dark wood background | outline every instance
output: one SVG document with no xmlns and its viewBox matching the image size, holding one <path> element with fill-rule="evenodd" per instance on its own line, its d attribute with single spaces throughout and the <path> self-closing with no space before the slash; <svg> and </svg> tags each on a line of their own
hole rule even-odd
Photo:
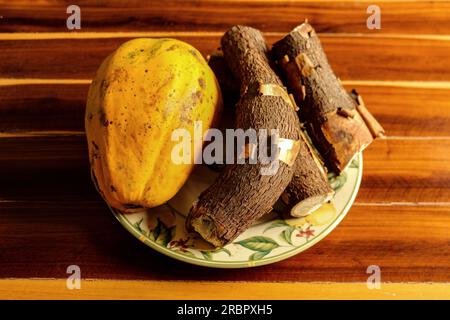
<svg viewBox="0 0 450 320">
<path fill-rule="evenodd" d="M 78 264 L 85 278 L 112 279 L 266 281 L 331 281 L 342 282 L 367 281 L 366 267 L 373 264 L 381 266 L 383 281 L 404 282 L 448 282 L 450 271 L 450 1 L 375 1 L 382 9 L 382 30 L 367 30 L 367 1 L 127 1 L 0 1 L 0 278 L 65 278 L 67 265 Z M 270 44 L 306 18 L 317 28 L 332 66 L 348 88 L 356 88 L 363 96 L 367 105 L 387 131 L 387 139 L 376 141 L 364 154 L 364 173 L 361 189 L 354 205 L 345 219 L 329 236 L 309 250 L 290 259 L 268 266 L 239 270 L 218 270 L 188 265 L 171 259 L 153 251 L 137 241 L 118 224 L 96 192 L 90 180 L 83 120 L 88 85 L 101 61 L 122 42 L 135 37 L 173 37 L 189 42 L 206 55 L 218 47 L 221 34 L 233 24 L 248 24 L 264 31 Z M 81 7 L 81 31 L 74 32 L 66 30 L 66 7 L 74 3 Z"/>
</svg>

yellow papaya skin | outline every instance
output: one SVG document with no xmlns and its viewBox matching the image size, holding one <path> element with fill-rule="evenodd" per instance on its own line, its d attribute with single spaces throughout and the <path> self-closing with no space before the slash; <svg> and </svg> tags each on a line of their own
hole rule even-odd
<svg viewBox="0 0 450 320">
<path fill-rule="evenodd" d="M 128 41 L 123 44 L 103 61 L 89 89 L 86 109 L 85 122 L 92 176 L 98 190 L 109 205 L 124 212 L 130 212 L 163 204 L 177 193 L 187 179 L 194 165 L 192 160 L 190 164 L 176 164 L 171 160 L 172 148 L 180 142 L 171 140 L 173 130 L 183 128 L 194 138 L 194 121 L 202 121 L 202 134 L 209 128 L 216 125 L 222 111 L 222 99 L 219 86 L 214 74 L 198 51 L 187 43 L 173 39 L 158 39 L 142 38 Z M 192 155 L 200 150 L 195 150 L 192 142 Z"/>
</svg>

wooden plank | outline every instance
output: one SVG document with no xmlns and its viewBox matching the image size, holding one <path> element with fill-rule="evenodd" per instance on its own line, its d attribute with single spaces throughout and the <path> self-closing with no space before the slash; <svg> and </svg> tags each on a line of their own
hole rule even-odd
<svg viewBox="0 0 450 320">
<path fill-rule="evenodd" d="M 99 201 L 90 181 L 86 141 L 82 135 L 68 136 L 36 136 L 17 138 L 0 138 L 0 176 L 2 180 L 0 187 L 0 199 L 13 200 L 63 201 L 67 198 L 78 201 Z M 398 203 L 437 202 L 450 203 L 450 168 L 448 164 L 450 160 L 450 139 L 446 138 L 436 139 L 377 140 L 364 153 L 364 174 L 362 184 L 357 199 L 361 203 Z"/>
<path fill-rule="evenodd" d="M 0 119 L 2 119 L 0 126 L 0 133 L 22 131 L 53 131 L 57 130 L 72 131 L 84 131 L 84 115 L 88 89 L 89 85 L 79 85 L 75 84 L 67 85 L 29 85 L 7 86 L 0 86 Z"/>
<path fill-rule="evenodd" d="M 18 133 L 25 134 L 30 131 L 43 134 L 58 131 L 74 131 L 82 133 L 84 129 L 84 112 L 88 88 L 87 84 L 44 84 L 36 85 L 0 86 L 0 133 Z M 420 136 L 425 137 L 450 136 L 450 89 L 396 87 L 388 85 L 358 85 L 347 85 L 347 89 L 356 88 L 364 98 L 366 104 L 384 127 L 389 136 Z"/>
<path fill-rule="evenodd" d="M 51 200 L 58 196 L 62 199 L 69 197 L 81 200 L 91 200 L 95 192 L 90 191 L 89 170 L 86 141 L 83 136 L 59 136 L 41 137 L 8 138 L 0 138 L 0 175 L 4 182 L 0 187 L 0 198 L 9 199 L 32 199 Z M 446 139 L 439 140 L 380 140 L 371 145 L 364 154 L 364 175 L 363 180 L 357 201 L 364 202 L 450 202 L 450 170 L 448 166 L 450 141 Z"/>
<path fill-rule="evenodd" d="M 385 129 L 388 136 L 418 136 L 425 137 L 450 136 L 450 89 L 444 89 L 432 88 L 396 87 L 385 85 L 378 86 L 372 85 L 356 85 L 346 85 L 348 90 L 355 88 L 362 96 L 366 105 Z"/>
<path fill-rule="evenodd" d="M 222 31 L 234 24 L 246 24 L 268 31 L 287 32 L 306 18 L 321 32 L 374 33 L 409 33 L 438 34 L 447 33 L 450 28 L 450 5 L 448 1 L 379 1 L 375 3 L 381 7 L 382 19 L 381 30 L 367 30 L 366 21 L 369 15 L 365 12 L 370 4 L 366 1 L 204 1 L 140 1 L 126 4 L 122 1 L 77 1 L 82 13 L 81 32 L 118 31 L 146 31 L 150 30 L 177 31 Z M 65 10 L 69 4 L 60 1 L 15 1 L 1 0 L 0 4 L 2 17 L 0 32 L 67 32 L 66 21 L 68 15 Z"/>
<path fill-rule="evenodd" d="M 450 138 L 432 140 L 425 139 L 399 140 L 379 140 L 372 144 L 364 153 L 364 174 L 358 201 L 363 202 L 377 202 L 384 203 L 389 202 L 450 202 Z"/>
<path fill-rule="evenodd" d="M 368 276 L 366 270 L 369 265 L 378 265 L 381 269 L 382 282 L 449 282 L 450 254 L 448 226 L 450 222 L 450 207 L 402 207 L 354 206 L 340 225 L 329 235 L 315 246 L 296 256 L 278 263 L 257 268 L 228 270 L 201 268 L 173 260 L 148 248 L 130 235 L 114 218 L 105 206 L 90 206 L 70 201 L 60 202 L 0 202 L 0 259 L 2 263 L 0 278 L 66 278 L 66 267 L 74 264 L 80 266 L 84 279 L 167 280 L 242 281 L 286 281 L 309 282 L 315 281 L 338 282 L 365 282 Z"/>
<path fill-rule="evenodd" d="M 203 281 L 199 282 L 147 281 L 84 280 L 81 283 L 81 290 L 67 290 L 65 279 L 6 279 L 0 281 L 0 299 L 7 299 L 96 299 L 128 299 L 139 300 L 143 299 L 170 300 L 186 300 L 186 292 L 189 292 L 189 299 L 217 300 L 278 299 L 321 300 L 325 299 L 354 300 L 366 299 L 377 300 L 416 299 L 450 299 L 450 285 L 442 283 L 425 284 L 409 283 L 382 283 L 380 289 L 374 290 L 369 290 L 366 283 L 283 283 L 265 282 L 261 283 L 237 282 L 225 282 Z M 166 311 L 171 312 L 170 307 L 165 307 Z M 165 302 L 160 302 L 163 307 Z M 278 312 L 273 308 L 274 313 Z"/>
<path fill-rule="evenodd" d="M 339 77 L 344 80 L 400 80 L 433 81 L 450 81 L 450 66 L 447 62 L 450 51 L 450 41 L 439 39 L 418 38 L 414 39 L 378 36 L 370 37 L 342 35 L 324 35 L 321 39 L 332 66 Z M 67 39 L 45 40 L 8 40 L 0 41 L 0 77 L 5 78 L 55 78 L 92 79 L 102 60 L 128 38 L 108 38 L 106 39 Z M 169 35 L 188 42 L 200 50 L 204 55 L 208 55 L 219 47 L 220 35 Z M 270 44 L 279 39 L 281 35 L 267 37 Z"/>
</svg>

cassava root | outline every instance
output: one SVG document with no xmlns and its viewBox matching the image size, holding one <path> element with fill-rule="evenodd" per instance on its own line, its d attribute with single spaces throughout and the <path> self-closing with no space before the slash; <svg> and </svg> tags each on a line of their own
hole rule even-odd
<svg viewBox="0 0 450 320">
<path fill-rule="evenodd" d="M 204 191 L 193 205 L 186 221 L 187 229 L 198 233 L 206 240 L 216 246 L 222 246 L 233 240 L 256 220 L 271 211 L 272 207 L 292 180 L 298 160 L 304 165 L 308 165 L 308 161 L 315 164 L 307 148 L 300 128 L 300 124 L 293 105 L 279 78 L 270 66 L 266 55 L 267 47 L 264 38 L 258 30 L 243 26 L 235 26 L 225 33 L 222 39 L 222 47 L 225 59 L 231 71 L 240 84 L 240 98 L 236 106 L 236 127 L 245 130 L 276 129 L 282 139 L 295 142 L 298 154 L 290 164 L 280 161 L 278 170 L 272 175 L 261 175 L 261 170 L 264 165 L 260 163 L 252 164 L 248 163 L 227 165 L 219 177 L 208 189 Z M 311 186 L 318 185 L 317 181 L 311 180 Z M 265 95 L 266 90 L 271 92 Z M 305 156 L 307 161 L 302 161 Z"/>
<path fill-rule="evenodd" d="M 280 160 L 277 172 L 272 175 L 262 175 L 261 170 L 264 165 L 260 163 L 254 164 L 247 163 L 227 165 L 224 170 L 214 183 L 200 195 L 199 199 L 194 203 L 186 221 L 187 229 L 198 233 L 206 240 L 216 246 L 222 246 L 233 240 L 256 220 L 271 211 L 273 205 L 289 183 L 293 175 L 293 168 Z M 269 84 L 282 85 L 280 80 L 260 54 L 261 50 L 258 46 L 266 46 L 264 39 L 259 31 L 248 27 L 236 26 L 226 32 L 222 39 L 222 46 L 225 58 L 232 72 L 241 81 L 241 90 L 240 99 L 236 107 L 236 127 L 245 130 L 252 128 L 256 130 L 263 129 L 269 130 L 278 129 L 280 137 L 296 141 L 300 139 L 299 132 L 299 122 L 293 107 L 279 96 L 265 96 L 258 93 L 261 84 Z"/>
<path fill-rule="evenodd" d="M 377 137 L 383 135 L 384 131 L 380 125 L 364 106 L 360 97 L 360 103 L 356 103 L 343 87 L 339 80 L 333 72 L 329 64 L 318 37 L 311 25 L 307 22 L 297 27 L 282 39 L 274 44 L 272 50 L 272 56 L 279 66 L 284 77 L 289 91 L 294 95 L 296 101 L 300 108 L 299 117 L 304 124 L 310 137 L 324 160 L 327 167 L 338 174 L 343 171 L 355 155 L 366 147 Z"/>
<path fill-rule="evenodd" d="M 320 159 L 317 155 L 315 149 L 310 145 L 309 141 L 301 131 L 302 142 L 299 145 L 299 153 L 294 165 L 294 173 L 291 181 L 282 194 L 280 199 L 287 207 L 291 215 L 297 217 L 306 215 L 327 201 L 331 200 L 334 192 L 329 185 L 327 179 L 327 173 Z M 228 67 L 222 54 L 216 53 L 210 56 L 209 64 L 215 73 L 221 86 L 224 99 L 225 113 L 229 107 L 233 106 L 232 102 L 239 93 L 239 87 L 236 86 L 236 82 Z M 263 58 L 268 59 L 268 51 L 259 52 Z M 266 50 L 262 45 L 259 48 Z"/>
</svg>

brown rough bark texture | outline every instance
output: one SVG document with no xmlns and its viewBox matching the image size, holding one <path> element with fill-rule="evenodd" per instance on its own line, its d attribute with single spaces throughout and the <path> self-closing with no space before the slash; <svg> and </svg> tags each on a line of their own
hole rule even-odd
<svg viewBox="0 0 450 320">
<path fill-rule="evenodd" d="M 202 193 L 192 208 L 186 222 L 187 228 L 198 233 L 207 241 L 217 246 L 222 246 L 233 240 L 256 220 L 271 211 L 272 207 L 292 179 L 294 169 L 283 162 L 279 161 L 278 171 L 273 175 L 261 175 L 261 168 L 266 166 L 260 163 L 254 164 L 235 164 L 227 165 L 216 181 L 206 190 Z M 252 128 L 256 130 L 263 129 L 278 129 L 280 137 L 295 140 L 300 139 L 299 133 L 300 125 L 294 109 L 282 97 L 261 95 L 258 90 L 261 84 L 273 84 L 282 85 L 281 81 L 269 65 L 267 59 L 260 54 L 268 49 L 261 33 L 255 29 L 243 26 L 234 26 L 223 35 L 222 46 L 225 58 L 231 70 L 241 83 L 241 97 L 236 107 L 236 126 L 245 130 Z"/>
<path fill-rule="evenodd" d="M 300 150 L 294 165 L 294 173 L 291 181 L 281 196 L 281 200 L 287 205 L 288 209 L 293 216 L 302 216 L 308 214 L 313 209 L 332 198 L 334 192 L 328 183 L 326 169 L 307 139 L 303 138 L 300 146 Z M 225 109 L 224 113 L 225 115 L 232 105 L 234 110 L 233 100 L 239 95 L 239 83 L 231 73 L 222 54 L 218 53 L 210 56 L 209 63 L 217 78 L 221 86 Z M 262 51 L 261 56 L 267 58 L 268 51 Z M 266 50 L 268 49 L 261 46 L 260 49 Z"/>
<path fill-rule="evenodd" d="M 365 112 L 371 117 L 362 117 L 354 100 L 345 90 L 331 68 L 329 64 L 318 37 L 311 25 L 306 22 L 297 27 L 282 39 L 274 44 L 272 50 L 272 56 L 279 66 L 285 78 L 288 88 L 293 94 L 300 108 L 299 113 L 300 118 L 304 123 L 308 133 L 324 160 L 328 168 L 338 173 L 344 170 L 355 154 L 367 147 L 376 137 L 381 135 L 385 132 L 365 108 Z M 377 131 L 371 132 L 370 127 L 376 127 Z"/>
<path fill-rule="evenodd" d="M 297 217 L 307 215 L 324 203 L 332 199 L 334 192 L 328 183 L 326 170 L 321 161 L 317 156 L 315 150 L 311 147 L 303 134 L 302 135 L 303 142 L 301 145 L 298 157 L 294 165 L 294 174 L 290 183 L 283 193 L 280 199 L 288 206 L 291 215 Z"/>
<path fill-rule="evenodd" d="M 213 71 L 219 83 L 221 90 L 225 109 L 226 108 L 234 109 L 234 107 L 239 100 L 239 95 L 240 89 L 239 82 L 234 76 L 228 66 L 226 62 L 222 52 L 218 51 L 208 56 L 208 64 Z"/>
<path fill-rule="evenodd" d="M 226 129 L 232 129 L 236 128 L 236 113 L 235 106 L 239 100 L 240 96 L 239 95 L 240 88 L 239 87 L 239 81 L 234 77 L 225 60 L 221 51 L 217 51 L 207 57 L 208 64 L 213 71 L 219 83 L 222 95 L 223 103 L 224 106 L 218 129 L 220 129 L 224 137 L 226 136 Z M 225 139 L 224 139 L 222 156 L 224 156 L 220 164 L 216 163 L 209 165 L 210 168 L 219 172 L 225 168 L 226 152 L 227 148 Z"/>
</svg>

